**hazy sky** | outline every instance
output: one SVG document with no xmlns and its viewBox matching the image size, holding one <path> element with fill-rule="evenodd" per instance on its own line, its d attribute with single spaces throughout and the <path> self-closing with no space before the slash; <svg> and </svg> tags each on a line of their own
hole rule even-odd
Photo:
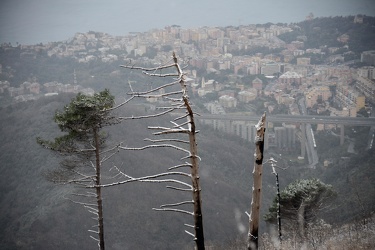
<svg viewBox="0 0 375 250">
<path fill-rule="evenodd" d="M 186 28 L 206 26 L 223 26 L 245 24 L 253 24 L 271 22 L 275 23 L 279 22 L 286 23 L 303 21 L 311 11 L 315 17 L 362 14 L 375 16 L 375 0 L 0 0 L 0 43 L 5 42 L 28 44 L 35 44 L 40 42 L 61 41 L 71 38 L 76 32 L 99 31 L 115 35 L 124 35 L 132 31 L 144 32 L 154 28 L 162 28 L 169 25 L 176 24 Z"/>
</svg>

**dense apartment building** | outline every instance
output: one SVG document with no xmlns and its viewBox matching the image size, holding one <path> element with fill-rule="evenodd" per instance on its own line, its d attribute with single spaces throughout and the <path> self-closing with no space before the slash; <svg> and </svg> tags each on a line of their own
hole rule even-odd
<svg viewBox="0 0 375 250">
<path fill-rule="evenodd" d="M 305 93 L 306 106 L 307 108 L 311 108 L 314 104 L 316 104 L 318 100 L 325 101 L 327 101 L 332 95 L 330 90 L 328 86 L 324 85 L 320 86 L 315 86 L 310 89 L 308 89 Z"/>
<path fill-rule="evenodd" d="M 363 93 L 368 100 L 374 103 L 375 103 L 375 81 L 368 78 L 363 77 L 359 76 L 357 79 L 356 84 L 356 89 L 357 89 L 362 93 Z"/>
<path fill-rule="evenodd" d="M 359 111 L 360 109 L 365 107 L 365 97 L 364 95 L 353 88 L 347 85 L 338 84 L 336 89 L 336 93 L 335 100 L 339 103 L 340 103 L 342 107 L 345 107 L 349 109 L 352 107 L 355 107 L 356 111 Z"/>
<path fill-rule="evenodd" d="M 357 75 L 361 77 L 367 78 L 373 80 L 375 80 L 375 67 L 373 66 L 366 66 L 368 67 L 363 67 L 358 69 L 357 71 Z"/>
<path fill-rule="evenodd" d="M 219 97 L 219 102 L 223 107 L 228 108 L 235 108 L 237 105 L 237 99 L 234 97 L 228 95 L 224 95 Z"/>
<path fill-rule="evenodd" d="M 244 103 L 248 103 L 255 100 L 257 96 L 257 90 L 253 88 L 252 89 L 248 89 L 240 91 L 238 94 L 238 99 L 239 101 Z"/>
<path fill-rule="evenodd" d="M 295 72 L 287 71 L 279 77 L 279 82 L 285 84 L 289 84 L 287 85 L 294 83 L 299 85 L 303 82 L 302 81 L 303 76 Z"/>
</svg>

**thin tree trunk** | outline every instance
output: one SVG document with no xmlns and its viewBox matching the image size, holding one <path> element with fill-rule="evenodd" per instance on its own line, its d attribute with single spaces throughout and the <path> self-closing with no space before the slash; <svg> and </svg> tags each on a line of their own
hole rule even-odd
<svg viewBox="0 0 375 250">
<path fill-rule="evenodd" d="M 266 117 L 264 113 L 260 120 L 256 126 L 257 132 L 255 140 L 255 152 L 254 157 L 255 159 L 253 171 L 253 185 L 252 192 L 251 211 L 249 221 L 249 226 L 248 239 L 247 250 L 253 250 L 258 249 L 258 239 L 259 231 L 260 211 L 261 200 L 262 178 L 262 170 L 263 158 L 264 140 Z"/>
<path fill-rule="evenodd" d="M 281 207 L 280 203 L 281 199 L 279 186 L 279 182 L 278 173 L 275 171 L 274 170 L 276 177 L 277 195 L 277 211 L 278 229 L 279 236 L 280 246 L 282 241 L 281 220 Z"/>
<path fill-rule="evenodd" d="M 180 78 L 180 84 L 183 91 L 183 96 L 182 96 L 186 110 L 188 115 L 187 117 L 189 124 L 189 140 L 191 159 L 191 174 L 193 190 L 194 213 L 194 217 L 195 241 L 197 250 L 204 250 L 205 248 L 204 240 L 203 221 L 202 211 L 201 204 L 201 196 L 200 194 L 201 190 L 199 182 L 199 174 L 198 153 L 196 139 L 196 132 L 195 127 L 194 114 L 189 103 L 186 86 L 185 76 L 182 71 L 178 63 L 177 57 L 173 51 L 173 58 L 175 65 L 177 71 Z"/>
<path fill-rule="evenodd" d="M 184 98 L 185 104 L 187 108 L 189 114 L 188 118 L 191 126 L 189 137 L 191 157 L 191 163 L 192 165 L 191 170 L 193 190 L 194 212 L 194 222 L 196 242 L 196 246 L 197 250 L 205 250 L 203 227 L 203 221 L 201 205 L 201 201 L 200 190 L 201 192 L 199 181 L 199 169 L 197 153 L 197 146 L 195 134 L 195 123 L 193 117 L 193 113 L 191 109 L 187 99 Z"/>
<path fill-rule="evenodd" d="M 103 215 L 103 208 L 102 204 L 101 187 L 100 188 L 101 182 L 101 165 L 99 152 L 100 148 L 99 137 L 97 128 L 94 128 L 94 138 L 95 148 L 96 168 L 96 191 L 98 211 L 98 231 L 99 241 L 98 245 L 100 250 L 104 250 L 105 249 L 104 242 L 104 236 Z"/>
<path fill-rule="evenodd" d="M 297 217 L 299 235 L 303 241 L 305 238 L 305 205 L 306 207 L 305 202 L 302 202 L 298 210 Z"/>
</svg>

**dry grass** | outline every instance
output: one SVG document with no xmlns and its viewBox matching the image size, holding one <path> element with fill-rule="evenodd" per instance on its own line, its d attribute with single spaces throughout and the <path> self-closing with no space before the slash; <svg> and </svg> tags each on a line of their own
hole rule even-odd
<svg viewBox="0 0 375 250">
<path fill-rule="evenodd" d="M 370 250 L 375 249 L 375 215 L 372 218 L 345 225 L 337 228 L 332 228 L 332 226 L 321 221 L 312 225 L 309 225 L 307 229 L 307 235 L 303 241 L 299 236 L 297 230 L 290 229 L 290 230 L 283 232 L 284 237 L 281 244 L 280 243 L 277 232 L 271 232 L 271 234 L 264 233 L 259 240 L 259 249 L 262 250 L 355 250 L 359 249 L 366 250 Z M 213 250 L 240 250 L 247 249 L 245 237 L 241 237 L 232 240 L 226 244 L 220 246 L 213 244 L 207 244 L 206 249 Z"/>
<path fill-rule="evenodd" d="M 356 249 L 370 250 L 375 249 L 375 222 L 374 217 L 368 220 L 345 225 L 338 228 L 333 228 L 322 221 L 319 223 L 308 227 L 307 231 L 307 235 L 305 239 L 301 240 L 296 231 L 289 231 L 284 234 L 288 237 L 283 240 L 281 246 L 277 237 L 266 234 L 264 234 L 261 240 L 261 245 L 260 249 L 267 250 L 279 249 L 284 250 L 291 250 L 293 249 L 298 250 L 303 249 L 310 250 L 358 250 Z"/>
</svg>

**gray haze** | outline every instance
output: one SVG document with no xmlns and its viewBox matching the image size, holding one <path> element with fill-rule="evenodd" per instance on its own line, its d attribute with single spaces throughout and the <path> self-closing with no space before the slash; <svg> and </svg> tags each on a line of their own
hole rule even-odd
<svg viewBox="0 0 375 250">
<path fill-rule="evenodd" d="M 0 0 L 0 43 L 6 42 L 26 44 L 32 44 L 66 40 L 72 37 L 77 32 L 97 31 L 104 32 L 114 35 L 125 35 L 131 31 L 142 32 L 175 24 L 187 28 L 207 26 L 221 26 L 254 24 L 271 22 L 276 23 L 287 23 L 303 21 L 311 11 L 315 17 L 336 16 L 344 16 L 360 14 L 375 16 L 375 0 L 237 0 L 233 1 L 213 0 L 86 0 Z"/>
</svg>

